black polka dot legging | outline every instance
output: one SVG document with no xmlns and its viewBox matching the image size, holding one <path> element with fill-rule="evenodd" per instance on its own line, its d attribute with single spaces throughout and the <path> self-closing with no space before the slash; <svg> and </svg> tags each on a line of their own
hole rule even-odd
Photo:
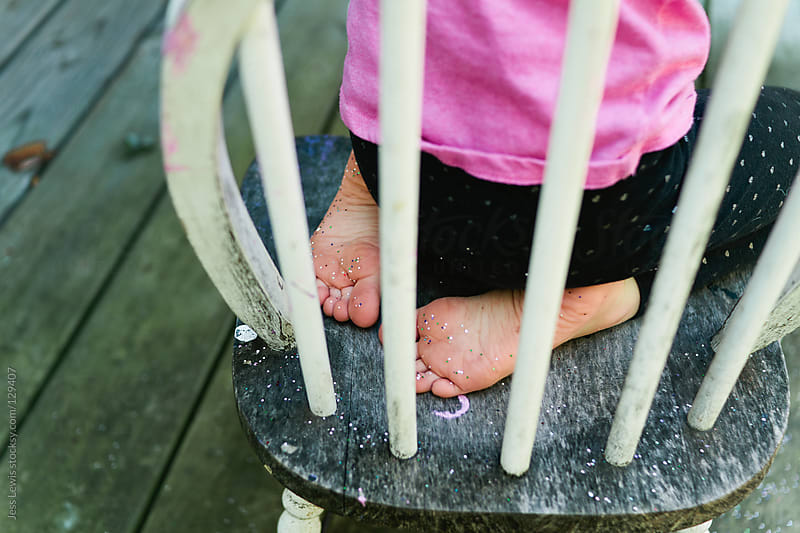
<svg viewBox="0 0 800 533">
<path fill-rule="evenodd" d="M 540 186 L 514 186 L 477 179 L 460 169 L 445 165 L 431 155 L 423 152 L 421 160 L 419 227 L 419 257 L 420 283 L 431 284 L 451 295 L 477 294 L 499 288 L 524 288 Z M 644 155 L 635 174 L 605 189 L 585 190 L 566 286 L 577 287 L 636 277 L 645 300 L 661 255 L 710 93 L 699 90 L 693 126 L 679 142 L 665 150 Z M 788 89 L 765 87 L 761 92 L 711 234 L 695 285 L 703 286 L 745 264 L 756 261 L 800 164 L 800 93 Z M 355 156 L 368 187 L 377 202 L 377 146 L 351 134 Z"/>
</svg>

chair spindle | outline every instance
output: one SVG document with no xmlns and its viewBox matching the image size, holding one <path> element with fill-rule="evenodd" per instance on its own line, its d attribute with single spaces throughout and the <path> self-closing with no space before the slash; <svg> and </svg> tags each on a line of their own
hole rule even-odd
<svg viewBox="0 0 800 533">
<path fill-rule="evenodd" d="M 594 139 L 596 119 L 603 93 L 605 74 L 617 25 L 619 1 L 573 0 L 570 5 L 567 37 L 557 106 L 550 135 L 544 181 L 535 224 L 535 230 L 523 308 L 522 326 L 501 454 L 501 463 L 506 472 L 521 476 L 529 466 L 560 307 L 567 273 L 589 160 Z"/>
<path fill-rule="evenodd" d="M 381 294 L 386 398 L 391 452 L 399 458 L 410 458 L 417 450 L 415 368 L 416 350 L 414 333 L 416 326 L 416 272 L 420 147 L 425 39 L 425 0 L 383 0 L 380 5 L 380 91 L 379 100 L 380 134 L 379 162 Z"/>
<path fill-rule="evenodd" d="M 260 2 L 253 12 L 251 23 L 240 44 L 240 63 L 243 88 L 250 117 L 252 130 L 278 255 L 289 300 L 289 315 L 294 328 L 301 368 L 310 408 L 318 416 L 332 415 L 337 408 L 316 285 L 298 165 L 277 28 L 272 2 Z"/>
<path fill-rule="evenodd" d="M 771 3 L 769 9 L 756 0 L 745 0 L 740 7 L 714 83 L 714 96 L 710 99 L 699 135 L 695 156 L 690 164 L 643 323 L 606 446 L 606 459 L 613 465 L 624 466 L 632 460 L 637 446 L 685 305 L 741 143 L 730 139 L 743 139 L 776 43 L 788 0 L 779 0 Z"/>
<path fill-rule="evenodd" d="M 713 427 L 744 366 L 764 324 L 800 257 L 800 241 L 797 237 L 797 228 L 800 223 L 800 194 L 794 186 L 789 194 L 767 241 L 752 276 L 742 297 L 721 331 L 718 348 L 694 401 L 688 416 L 688 423 L 696 429 L 705 431 Z"/>
</svg>

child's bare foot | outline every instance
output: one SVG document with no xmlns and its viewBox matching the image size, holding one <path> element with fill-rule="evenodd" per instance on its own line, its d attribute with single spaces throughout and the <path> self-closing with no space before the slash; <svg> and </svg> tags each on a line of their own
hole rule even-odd
<svg viewBox="0 0 800 533">
<path fill-rule="evenodd" d="M 524 291 L 503 290 L 490 292 L 470 298 L 449 297 L 436 300 L 418 310 L 417 324 L 419 334 L 417 368 L 417 393 L 430 391 L 437 396 L 448 397 L 486 388 L 512 373 L 516 359 L 523 303 Z M 639 291 L 635 281 L 630 278 L 623 281 L 566 290 L 563 295 L 560 318 L 557 325 L 553 346 L 616 325 L 634 316 L 639 308 Z"/>
<path fill-rule="evenodd" d="M 378 207 L 364 183 L 352 153 L 351 153 L 340 187 L 328 211 L 311 238 L 311 243 L 319 300 L 324 313 L 340 321 L 352 320 L 359 327 L 369 327 L 377 321 L 379 310 L 379 260 Z"/>
</svg>

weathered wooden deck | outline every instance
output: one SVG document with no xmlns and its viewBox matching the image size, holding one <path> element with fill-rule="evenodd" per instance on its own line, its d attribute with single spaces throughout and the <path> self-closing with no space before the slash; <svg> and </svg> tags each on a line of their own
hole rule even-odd
<svg viewBox="0 0 800 533">
<path fill-rule="evenodd" d="M 124 141 L 132 134 L 157 140 L 159 49 L 165 0 L 0 0 L 0 153 L 31 140 L 43 140 L 58 153 L 40 172 L 15 172 L 0 166 L 0 359 L 9 371 L 9 424 L 2 424 L 0 476 L 5 494 L 0 531 L 63 532 L 273 531 L 280 511 L 280 488 L 261 467 L 241 432 L 232 400 L 230 366 L 233 318 L 200 267 L 175 216 L 166 191 L 158 147 L 134 149 Z M 296 135 L 345 132 L 337 116 L 338 85 L 345 48 L 345 0 L 279 1 L 279 22 Z M 789 433 L 770 474 L 756 493 L 712 527 L 717 531 L 789 531 L 800 526 L 800 437 L 800 404 L 800 395 L 795 393 Z M 224 105 L 232 162 L 239 176 L 252 158 L 244 104 L 233 76 Z M 784 341 L 795 392 L 800 389 L 800 334 Z M 336 518 L 328 531 L 381 531 Z"/>
</svg>

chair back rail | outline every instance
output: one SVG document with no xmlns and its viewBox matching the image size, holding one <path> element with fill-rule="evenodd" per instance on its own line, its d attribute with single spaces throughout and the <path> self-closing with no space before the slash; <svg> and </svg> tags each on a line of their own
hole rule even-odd
<svg viewBox="0 0 800 533">
<path fill-rule="evenodd" d="M 293 341 L 293 330 L 288 318 L 288 305 L 279 273 L 263 246 L 244 206 L 228 160 L 219 120 L 219 111 L 224 82 L 233 53 L 242 33 L 242 24 L 258 0 L 254 0 L 219 9 L 194 3 L 169 9 L 172 22 L 165 31 L 163 49 L 161 100 L 161 137 L 165 171 L 172 200 L 190 241 L 208 274 L 231 309 L 248 324 L 271 346 L 282 347 Z M 205 28 L 201 34 L 195 28 Z"/>
<path fill-rule="evenodd" d="M 282 349 L 296 341 L 310 409 L 319 416 L 334 414 L 336 403 L 316 287 L 275 18 L 271 2 L 248 0 L 223 5 L 212 0 L 191 0 L 170 10 L 173 21 L 165 35 L 162 90 L 162 142 L 171 197 L 199 258 L 231 309 L 268 344 Z M 548 147 L 547 164 L 531 254 L 518 353 L 501 452 L 501 464 L 508 473 L 521 476 L 529 466 L 578 215 L 606 69 L 616 29 L 619 0 L 572 0 L 559 96 Z M 681 196 L 605 450 L 607 462 L 621 467 L 632 460 L 740 144 L 727 141 L 742 138 L 768 66 L 788 0 L 776 0 L 765 10 L 758 0 L 743 0 L 725 54 Z M 380 234 L 382 305 L 387 413 L 392 454 L 403 459 L 415 455 L 417 445 L 415 400 L 416 246 L 426 0 L 381 0 L 380 108 Z M 782 292 L 800 253 L 800 243 L 791 235 L 800 217 L 800 193 L 791 193 L 748 288 L 719 339 L 719 351 L 699 392 L 688 421 L 700 429 L 711 428 L 758 336 L 762 324 Z M 228 68 L 239 43 L 241 74 L 283 279 L 265 250 L 247 214 L 232 175 L 217 113 Z"/>
<path fill-rule="evenodd" d="M 656 278 L 606 446 L 605 458 L 613 465 L 624 466 L 632 460 L 637 446 L 686 302 L 696 274 L 741 143 L 729 139 L 744 139 L 744 134 L 772 56 L 788 0 L 778 0 L 767 11 L 757 0 L 745 0 L 739 8 L 714 85 L 714 97 L 710 100 L 699 136 L 695 155 L 690 163 Z"/>
<path fill-rule="evenodd" d="M 379 151 L 379 198 L 381 207 L 379 217 L 381 281 L 381 309 L 383 329 L 385 377 L 386 399 L 391 451 L 396 457 L 405 458 L 413 456 L 417 450 L 415 371 L 416 348 L 415 341 L 417 292 L 416 281 L 417 220 L 418 212 L 420 149 L 425 40 L 426 0 L 382 0 L 380 7 L 380 83 L 379 108 L 381 141 Z"/>
<path fill-rule="evenodd" d="M 265 174 L 265 183 L 293 212 L 288 215 L 295 220 L 304 211 L 290 123 L 280 122 L 282 113 L 288 116 L 288 105 L 272 6 L 256 0 L 247 0 L 229 5 L 202 1 L 188 2 L 170 10 L 173 22 L 164 35 L 162 74 L 162 145 L 165 169 L 172 200 L 189 238 L 206 271 L 235 314 L 270 345 L 281 349 L 299 340 L 309 406 L 315 414 L 325 416 L 335 412 L 335 399 L 324 337 L 315 334 L 314 317 L 320 315 L 304 217 L 301 230 L 292 232 L 291 224 L 283 224 L 281 207 L 269 203 L 281 248 L 278 253 L 289 282 L 288 288 L 266 251 L 245 208 L 229 163 L 218 115 L 225 81 L 237 46 L 242 41 L 242 61 L 253 75 L 243 75 L 258 153 L 266 164 L 273 164 Z M 310 307 L 307 292 L 313 293 L 313 313 L 303 314 Z M 258 74 L 269 70 L 272 81 Z M 284 177 L 275 188 L 273 181 L 279 176 Z"/>
<path fill-rule="evenodd" d="M 606 69 L 617 25 L 619 1 L 573 0 L 570 6 L 567 36 L 556 110 L 550 133 L 544 179 L 536 220 L 524 302 L 519 345 L 506 422 L 501 455 L 501 465 L 510 474 L 521 475 L 528 469 L 552 350 L 552 346 L 570 259 L 599 107 L 603 92 Z"/>
</svg>

